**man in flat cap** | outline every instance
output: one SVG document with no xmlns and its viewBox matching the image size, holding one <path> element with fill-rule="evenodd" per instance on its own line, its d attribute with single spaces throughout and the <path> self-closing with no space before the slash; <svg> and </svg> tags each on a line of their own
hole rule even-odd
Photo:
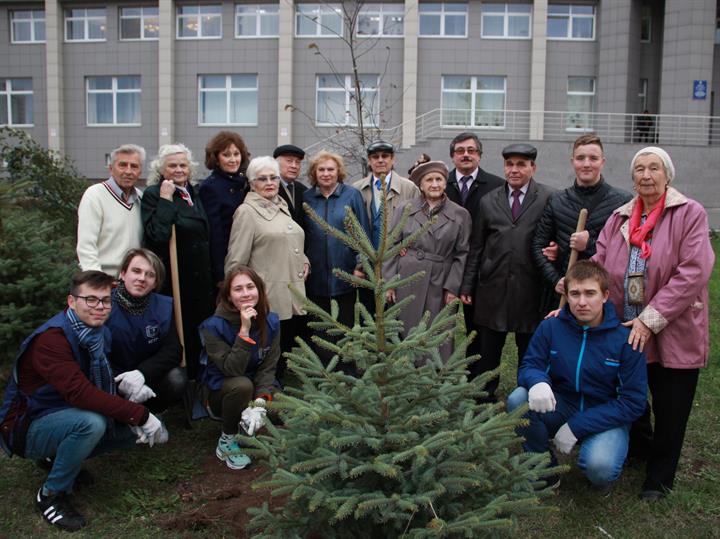
<svg viewBox="0 0 720 539">
<path fill-rule="evenodd" d="M 306 186 L 297 180 L 301 171 L 302 161 L 306 155 L 303 149 L 291 144 L 277 146 L 273 153 L 273 157 L 277 160 L 280 169 L 281 185 L 279 191 L 279 195 L 287 202 L 292 217 L 302 228 L 304 224 L 304 214 L 302 206 L 303 197 L 303 193 L 307 190 Z"/>
<path fill-rule="evenodd" d="M 360 191 L 365 202 L 371 226 L 373 246 L 378 247 L 382 224 L 380 217 L 380 206 L 382 199 L 381 175 L 385 174 L 388 207 L 385 211 L 386 218 L 389 223 L 395 208 L 405 201 L 409 201 L 419 195 L 419 191 L 413 182 L 393 171 L 395 160 L 395 149 L 391 143 L 382 140 L 378 140 L 371 143 L 367 148 L 367 153 L 371 174 L 351 185 Z"/>
<path fill-rule="evenodd" d="M 532 335 L 541 319 L 541 277 L 532 260 L 530 248 L 535 229 L 552 189 L 533 180 L 536 169 L 537 149 L 529 144 L 513 144 L 503 148 L 505 183 L 482 198 L 477 214 L 474 216 L 469 255 L 461 289 L 461 299 L 466 304 L 475 306 L 474 319 L 480 338 L 481 359 L 469 366 L 471 378 L 498 367 L 507 333 L 514 332 L 518 351 L 518 365 L 524 355 Z M 494 401 L 499 378 L 495 377 L 486 384 L 487 400 Z"/>
</svg>

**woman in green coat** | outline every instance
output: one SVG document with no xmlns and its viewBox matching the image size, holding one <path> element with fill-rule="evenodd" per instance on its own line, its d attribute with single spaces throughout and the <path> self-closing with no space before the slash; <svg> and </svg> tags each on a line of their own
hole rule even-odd
<svg viewBox="0 0 720 539">
<path fill-rule="evenodd" d="M 169 248 L 172 226 L 175 225 L 177 241 L 178 271 L 185 355 L 188 377 L 193 380 L 196 376 L 201 347 L 198 331 L 199 324 L 213 313 L 215 293 L 210 268 L 209 239 L 209 224 L 201 202 L 192 184 L 196 174 L 196 165 L 192 160 L 191 151 L 181 143 L 160 146 L 157 157 L 151 162 L 148 180 L 148 186 L 142 197 L 141 210 L 144 229 L 144 245 L 156 253 L 170 271 Z M 167 279 L 161 294 L 172 295 L 171 279 Z"/>
</svg>

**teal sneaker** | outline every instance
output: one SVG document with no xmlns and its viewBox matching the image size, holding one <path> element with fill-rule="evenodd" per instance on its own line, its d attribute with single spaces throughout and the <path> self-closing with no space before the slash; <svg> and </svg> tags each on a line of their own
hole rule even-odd
<svg viewBox="0 0 720 539">
<path fill-rule="evenodd" d="M 242 449 L 233 436 L 224 434 L 219 438 L 216 450 L 216 457 L 226 463 L 227 467 L 233 470 L 239 470 L 245 468 L 251 463 L 251 459 L 246 455 L 244 453 Z"/>
</svg>

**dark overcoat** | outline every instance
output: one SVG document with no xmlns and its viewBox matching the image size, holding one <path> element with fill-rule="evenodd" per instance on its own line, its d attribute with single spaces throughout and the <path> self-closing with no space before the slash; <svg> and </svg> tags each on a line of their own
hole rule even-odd
<svg viewBox="0 0 720 539">
<path fill-rule="evenodd" d="M 507 184 L 492 191 L 481 199 L 478 214 L 473 222 L 470 251 L 462 286 L 462 293 L 473 296 L 474 312 L 474 321 L 477 325 L 504 332 L 510 331 L 532 333 L 541 319 L 541 288 L 542 278 L 531 257 L 531 244 L 537 224 L 542 214 L 548 198 L 554 190 L 531 179 L 517 219 L 512 219 Z"/>
</svg>

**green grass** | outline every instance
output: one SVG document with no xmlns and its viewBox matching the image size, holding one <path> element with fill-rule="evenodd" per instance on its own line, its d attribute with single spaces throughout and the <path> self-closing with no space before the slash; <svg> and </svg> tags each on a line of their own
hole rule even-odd
<svg viewBox="0 0 720 539">
<path fill-rule="evenodd" d="M 557 510 L 522 520 L 513 536 L 542 539 L 612 538 L 701 538 L 720 537 L 720 384 L 720 264 L 716 264 L 711 283 L 711 354 L 708 368 L 702 370 L 674 491 L 667 499 L 654 504 L 642 503 L 637 497 L 644 477 L 642 467 L 630 463 L 608 498 L 599 498 L 590 491 L 577 467 L 564 476 L 557 496 L 551 500 Z M 154 448 L 140 447 L 136 450 L 117 453 L 89 461 L 88 468 L 97 477 L 95 484 L 78 493 L 78 507 L 91 523 L 74 537 L 134 538 L 169 537 L 232 537 L 221 521 L 194 531 L 177 532 L 159 528 L 158 521 L 175 513 L 195 508 L 192 502 L 183 501 L 180 494 L 187 479 L 199 473 L 201 460 L 213 451 L 219 424 L 209 421 L 198 422 L 192 430 L 183 429 L 179 415 L 169 415 L 168 421 L 172 435 L 170 443 L 164 447 Z M 0 537 L 67 537 L 64 533 L 50 529 L 34 509 L 32 499 L 45 474 L 32 462 L 2 456 L 0 462 Z M 501 391 L 505 394 L 513 388 L 516 365 L 514 345 L 507 344 L 501 382 Z M 716 253 L 720 253 L 720 240 L 713 241 Z"/>
</svg>

